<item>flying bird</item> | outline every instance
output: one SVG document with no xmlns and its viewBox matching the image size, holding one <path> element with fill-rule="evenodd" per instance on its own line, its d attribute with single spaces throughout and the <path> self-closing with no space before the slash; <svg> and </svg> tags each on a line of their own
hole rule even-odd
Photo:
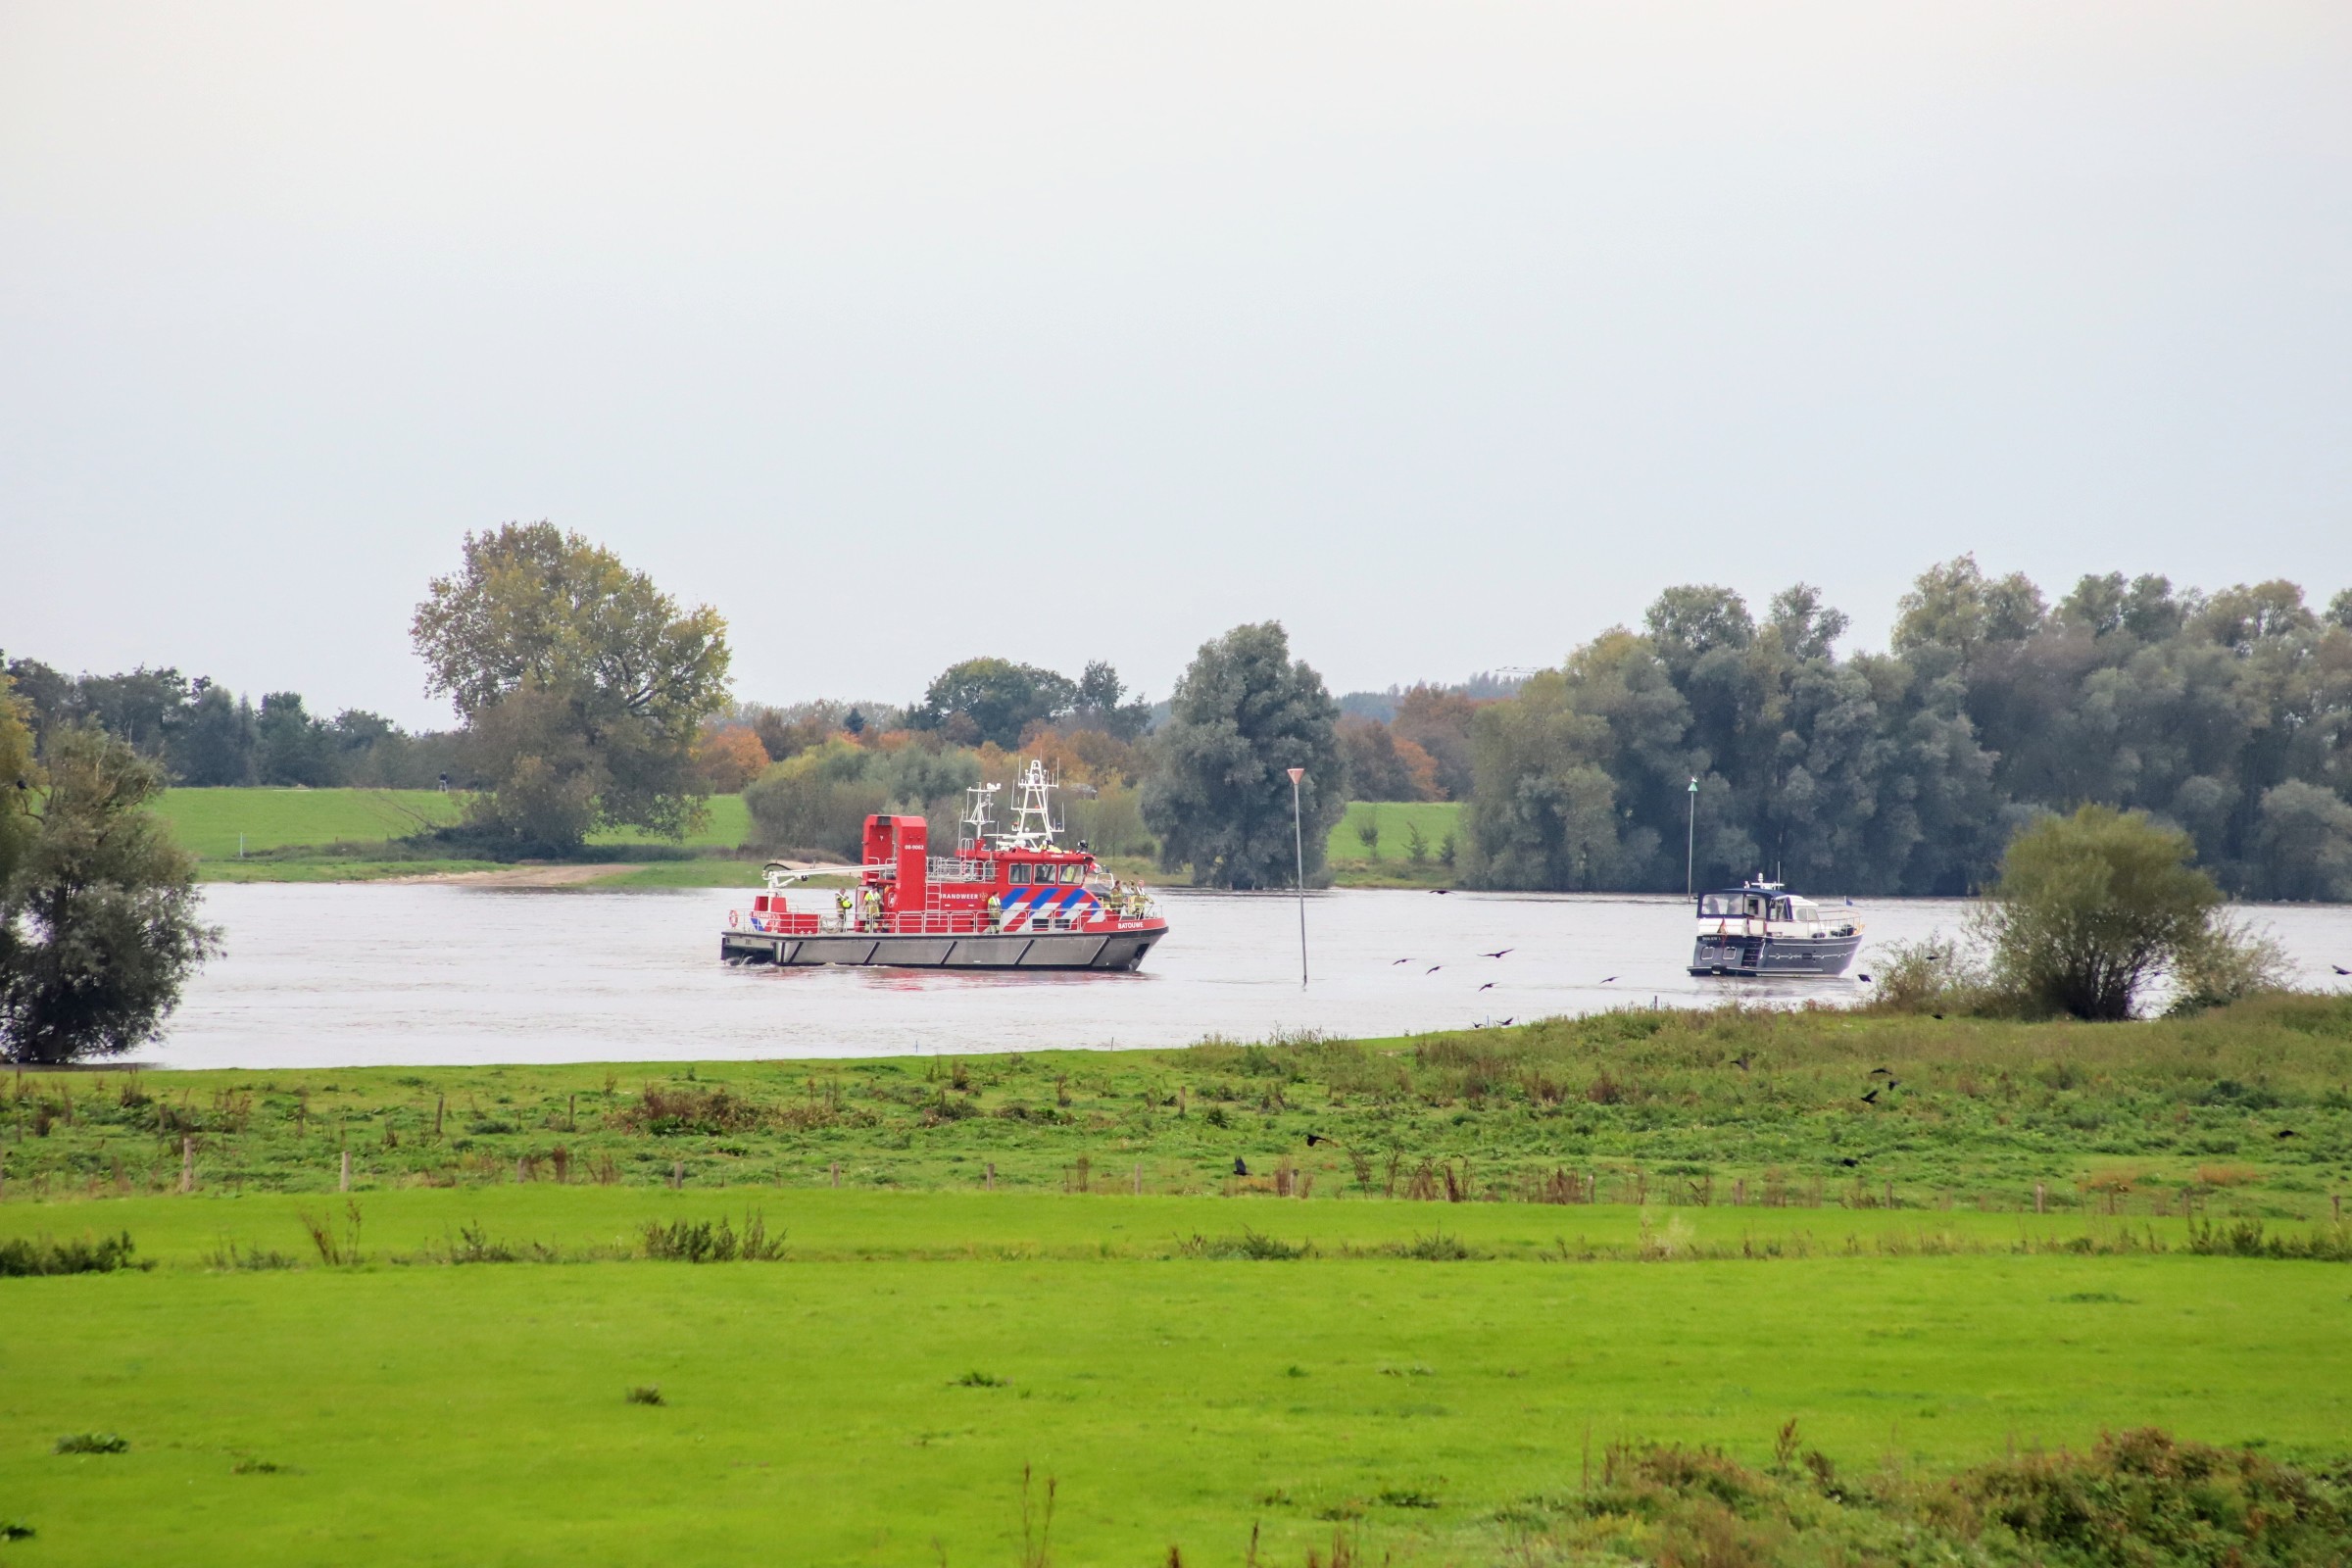
<svg viewBox="0 0 2352 1568">
<path fill-rule="evenodd" d="M 1444 967 L 1442 964 L 1431 965 L 1425 973 L 1434 974 Z"/>
<path fill-rule="evenodd" d="M 1489 953 L 1483 953 L 1479 956 L 1499 959 L 1515 949 L 1507 948 Z"/>
<path fill-rule="evenodd" d="M 1892 1078 L 1893 1075 L 1890 1070 L 1883 1066 L 1873 1068 L 1868 1076 L 1875 1077 Z"/>
<path fill-rule="evenodd" d="M 1733 1059 L 1731 1063 L 1744 1073 L 1750 1069 L 1751 1059 L 1748 1054 L 1742 1054 L 1741 1055 Z"/>
<path fill-rule="evenodd" d="M 2330 964 L 2337 975 L 2352 975 L 2352 969 L 2339 964 Z M 24 787 L 22 781 L 20 781 L 19 788 Z"/>
<path fill-rule="evenodd" d="M 1860 983 L 1867 984 L 1872 983 L 1872 977 L 1866 973 L 1857 974 L 1857 978 Z"/>
<path fill-rule="evenodd" d="M 1494 989 L 1494 983 L 1489 982 L 1481 985 L 1478 990 L 1482 992 L 1491 989 Z"/>
<path fill-rule="evenodd" d="M 1509 1026 L 1514 1020 L 1515 1015 L 1504 1018 L 1499 1022 L 1498 1027 L 1502 1027 Z"/>
<path fill-rule="evenodd" d="M 1406 964 L 1412 960 L 1408 957 L 1402 957 L 1393 961 L 1392 967 Z"/>
<path fill-rule="evenodd" d="M 1889 1078 L 1886 1086 L 1889 1090 L 1900 1087 L 1901 1081 L 1898 1079 Z"/>
<path fill-rule="evenodd" d="M 1619 978 L 1617 975 L 1612 975 L 1602 979 L 1599 983 L 1602 984 L 1612 983 Z"/>
<path fill-rule="evenodd" d="M 1870 1092 L 1859 1098 L 1863 1102 L 1876 1104 L 1881 1090 L 1874 1088 Z"/>
<path fill-rule="evenodd" d="M 1447 895 L 1451 890 L 1444 888 L 1439 888 L 1431 890 L 1435 894 L 1442 896 Z"/>
</svg>

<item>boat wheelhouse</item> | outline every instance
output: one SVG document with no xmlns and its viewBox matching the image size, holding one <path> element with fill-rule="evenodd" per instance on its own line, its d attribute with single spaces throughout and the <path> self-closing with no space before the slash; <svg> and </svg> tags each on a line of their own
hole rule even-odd
<svg viewBox="0 0 2352 1568">
<path fill-rule="evenodd" d="M 1862 927 L 1849 918 L 1831 918 L 1813 901 L 1792 895 L 1781 884 L 1758 879 L 1733 889 L 1702 893 L 1695 902 L 1698 932 L 1689 971 L 1692 976 L 1841 976 L 1859 947 Z"/>
<path fill-rule="evenodd" d="M 726 962 L 801 966 L 838 965 L 967 969 L 1136 970 L 1168 928 L 1147 892 L 1108 877 L 1083 840 L 1073 849 L 1061 847 L 1050 798 L 1057 782 L 1034 760 L 1018 779 L 1012 827 L 999 832 L 991 820 L 997 784 L 972 789 L 954 856 L 931 855 L 926 818 L 912 815 L 869 815 L 855 887 L 805 890 L 811 906 L 793 907 L 788 891 L 812 877 L 840 875 L 844 867 L 767 865 L 765 892 L 753 898 L 751 909 L 732 911 L 719 948 Z"/>
</svg>

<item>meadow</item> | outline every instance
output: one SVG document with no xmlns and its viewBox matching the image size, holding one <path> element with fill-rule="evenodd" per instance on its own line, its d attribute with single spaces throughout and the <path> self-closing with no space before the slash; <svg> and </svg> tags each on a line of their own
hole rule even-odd
<svg viewBox="0 0 2352 1568">
<path fill-rule="evenodd" d="M 431 790 L 244 788 L 169 790 L 156 807 L 179 843 L 198 856 L 204 881 L 363 881 L 497 869 L 501 862 L 457 858 L 407 840 L 458 821 L 463 815 L 464 796 Z M 1328 856 L 1336 884 L 1354 887 L 1446 885 L 1453 874 L 1439 858 L 1440 844 L 1457 829 L 1460 807 L 1453 803 L 1353 803 L 1329 838 Z M 603 851 L 624 860 L 652 852 L 680 857 L 653 860 L 595 879 L 597 887 L 759 887 L 760 865 L 735 854 L 751 835 L 750 816 L 739 795 L 712 796 L 706 824 L 680 841 L 660 840 L 635 830 L 607 831 L 589 837 L 588 858 Z M 1115 874 L 1159 884 L 1182 881 L 1142 857 L 1110 861 Z M 1409 831 L 1416 826 L 1424 834 L 1425 859 L 1410 859 Z M 1378 826 L 1377 854 L 1363 843 L 1357 829 L 1368 822 Z"/>
<path fill-rule="evenodd" d="M 1840 1540 L 1912 1539 L 1882 1499 L 1911 1497 L 1946 1523 L 1955 1477 L 2145 1426 L 2335 1471 L 2352 1426 L 2352 1242 L 2332 1205 L 2352 1170 L 2352 1001 L 2275 997 L 2194 1019 L 2091 1027 L 1862 1015 L 1634 1012 L 1412 1040 L 1216 1042 L 1177 1051 L 816 1062 L 10 1074 L 0 1131 L 0 1271 L 126 1234 L 133 1267 L 0 1283 L 0 1518 L 33 1531 L 0 1561 L 983 1562 L 1584 1562 L 1653 1559 L 1684 1526 L 1620 1484 L 1639 1444 L 1709 1445 L 1744 1476 L 1812 1476 L 1775 1507 L 1837 1512 Z M 1728 1471 L 1700 1467 L 1694 1531 L 1719 1530 Z"/>
<path fill-rule="evenodd" d="M 1345 886 L 1434 886 L 1450 884 L 1455 873 L 1442 858 L 1442 845 L 1460 831 L 1461 804 L 1452 802 L 1394 803 L 1350 802 L 1344 817 L 1332 828 L 1325 851 L 1337 884 Z M 1423 858 L 1416 862 L 1411 857 L 1412 835 L 1417 829 L 1421 836 Z M 1376 833 L 1376 843 L 1367 846 L 1362 835 L 1367 827 Z"/>
<path fill-rule="evenodd" d="M 462 820 L 465 796 L 432 790 L 210 788 L 169 790 L 156 805 L 177 842 L 198 856 L 205 881 L 354 881 L 496 869 L 500 862 L 462 858 L 408 840 Z M 633 829 L 591 834 L 587 852 L 612 851 L 616 859 L 651 849 L 675 852 L 685 858 L 654 861 L 600 879 L 598 886 L 759 886 L 759 865 L 728 858 L 749 834 L 750 819 L 739 795 L 712 796 L 705 825 L 678 841 L 655 838 Z"/>
</svg>

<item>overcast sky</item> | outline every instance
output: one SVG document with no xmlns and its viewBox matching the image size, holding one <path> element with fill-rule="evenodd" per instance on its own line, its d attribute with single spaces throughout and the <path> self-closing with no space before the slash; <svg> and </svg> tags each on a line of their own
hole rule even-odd
<svg viewBox="0 0 2352 1568">
<path fill-rule="evenodd" d="M 1551 662 L 1677 581 L 1724 581 L 1758 599 L 1803 577 L 1854 616 L 1853 647 L 1880 645 L 1907 579 L 1961 550 L 2060 590 L 2084 570 L 2159 571 L 2205 586 L 2285 574 L 2323 597 L 2352 581 L 2352 5 L 2323 4 L 1387 5 L 482 5 L 0 4 L 0 649 L 80 670 L 151 662 L 433 723 L 407 619 L 466 530 L 542 516 L 584 532 L 731 622 L 741 697 L 910 697 L 952 660 L 992 653 L 1069 669 L 1100 657 L 1162 697 L 1200 642 L 1239 621 L 1278 617 L 1337 690 Z"/>
</svg>

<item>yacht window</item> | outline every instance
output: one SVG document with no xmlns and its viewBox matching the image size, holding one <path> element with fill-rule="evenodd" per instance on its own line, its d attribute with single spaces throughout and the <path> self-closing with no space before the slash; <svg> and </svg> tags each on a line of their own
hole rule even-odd
<svg viewBox="0 0 2352 1568">
<path fill-rule="evenodd" d="M 1739 912 L 1737 899 L 1715 894 L 1702 896 L 1699 912 L 1701 918 L 1723 918 L 1736 916 Z"/>
<path fill-rule="evenodd" d="M 1809 900 L 1790 900 L 1791 919 L 1803 921 L 1817 921 L 1820 917 L 1818 906 Z"/>
</svg>

